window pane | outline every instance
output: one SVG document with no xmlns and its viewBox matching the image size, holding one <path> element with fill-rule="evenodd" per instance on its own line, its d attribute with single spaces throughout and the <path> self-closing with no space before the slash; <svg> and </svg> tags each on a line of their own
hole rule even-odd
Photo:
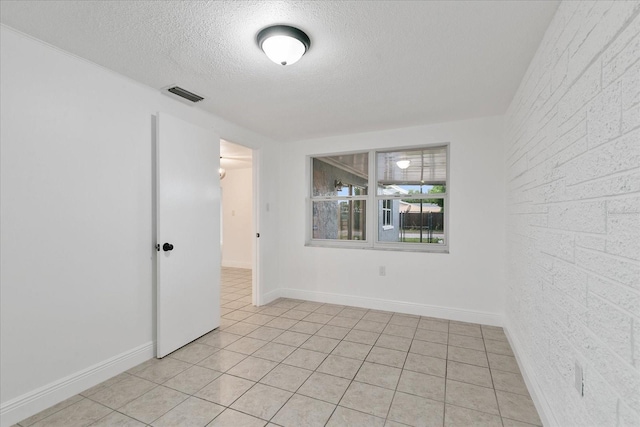
<svg viewBox="0 0 640 427">
<path fill-rule="evenodd" d="M 313 239 L 352 240 L 366 240 L 366 223 L 365 212 L 366 202 L 363 200 L 338 200 L 334 201 L 323 201 L 313 202 Z"/>
<path fill-rule="evenodd" d="M 396 151 L 376 152 L 378 194 L 394 194 L 392 193 L 380 193 L 381 189 L 393 186 L 406 186 L 410 189 L 420 191 L 422 186 L 446 186 L 447 147 L 430 147 L 432 148 L 414 149 Z"/>
<path fill-rule="evenodd" d="M 389 215 L 391 219 L 392 227 L 385 225 L 385 205 L 388 201 L 380 200 L 378 204 L 378 241 L 385 242 L 422 243 L 445 244 L 444 235 L 444 199 L 423 200 L 409 199 L 390 199 L 391 205 Z"/>
<path fill-rule="evenodd" d="M 393 227 L 394 222 L 395 223 L 393 215 L 393 200 L 382 200 L 382 209 L 381 213 L 383 226 L 389 227 Z"/>
<path fill-rule="evenodd" d="M 368 153 L 358 153 L 356 154 L 329 156 L 313 158 L 313 197 L 324 196 L 355 196 L 367 194 L 368 180 Z"/>
<path fill-rule="evenodd" d="M 446 192 L 446 185 L 394 185 L 386 185 L 378 184 L 378 195 L 396 195 L 403 196 L 417 194 L 442 194 Z"/>
</svg>

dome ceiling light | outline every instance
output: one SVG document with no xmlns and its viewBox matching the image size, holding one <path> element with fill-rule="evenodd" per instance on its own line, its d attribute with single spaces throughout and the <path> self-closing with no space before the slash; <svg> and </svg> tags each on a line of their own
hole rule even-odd
<svg viewBox="0 0 640 427">
<path fill-rule="evenodd" d="M 401 160 L 396 162 L 397 166 L 401 169 L 403 169 L 403 170 L 408 168 L 410 164 L 410 160 Z"/>
<path fill-rule="evenodd" d="M 262 49 L 269 59 L 278 64 L 283 65 L 290 65 L 298 61 L 307 51 L 310 47 L 310 39 L 304 32 L 297 28 L 285 25 L 275 25 L 263 29 L 257 35 L 257 40 L 258 46 Z"/>
</svg>

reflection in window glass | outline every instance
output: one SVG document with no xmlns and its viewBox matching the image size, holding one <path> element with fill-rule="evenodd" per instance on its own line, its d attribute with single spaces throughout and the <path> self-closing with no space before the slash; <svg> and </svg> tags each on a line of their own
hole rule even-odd
<svg viewBox="0 0 640 427">
<path fill-rule="evenodd" d="M 366 202 L 363 200 L 333 200 L 329 201 L 317 201 L 312 203 L 313 213 L 313 239 L 319 239 L 352 240 L 366 240 L 366 221 L 365 212 Z"/>
<path fill-rule="evenodd" d="M 358 196 L 367 194 L 368 182 L 368 153 L 357 153 L 346 155 L 318 157 L 313 159 L 313 186 L 312 197 L 318 197 L 345 196 Z"/>
<path fill-rule="evenodd" d="M 379 187 L 396 186 L 416 186 L 415 190 L 420 190 L 422 186 L 437 185 L 446 185 L 447 173 L 447 149 L 444 147 L 433 147 L 396 151 L 385 151 L 376 153 L 377 180 Z"/>
</svg>

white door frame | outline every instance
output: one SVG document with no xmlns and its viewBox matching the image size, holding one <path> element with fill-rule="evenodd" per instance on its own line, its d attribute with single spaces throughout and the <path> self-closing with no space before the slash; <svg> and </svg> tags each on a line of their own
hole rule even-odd
<svg viewBox="0 0 640 427">
<path fill-rule="evenodd" d="M 252 304 L 256 306 L 261 305 L 263 300 L 261 293 L 262 288 L 261 286 L 262 268 L 261 261 L 260 238 L 256 238 L 260 231 L 261 218 L 260 215 L 261 211 L 260 206 L 261 202 L 260 191 L 260 178 L 261 150 L 244 144 L 233 139 L 228 139 L 221 136 L 221 140 L 250 149 L 252 152 L 252 189 L 251 187 L 252 195 L 252 254 L 251 258 L 252 280 Z M 226 235 L 224 239 L 229 238 Z"/>
<path fill-rule="evenodd" d="M 260 277 L 262 272 L 261 263 L 260 238 L 257 237 L 260 232 L 260 181 L 259 177 L 261 154 L 259 149 L 252 149 L 252 211 L 253 234 L 252 255 L 252 304 L 255 306 L 261 305 L 262 299 L 260 281 Z"/>
</svg>

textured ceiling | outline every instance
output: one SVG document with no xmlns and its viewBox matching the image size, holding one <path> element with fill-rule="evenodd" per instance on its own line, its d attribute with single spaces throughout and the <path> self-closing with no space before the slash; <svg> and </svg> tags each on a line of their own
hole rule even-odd
<svg viewBox="0 0 640 427">
<path fill-rule="evenodd" d="M 317 136 L 390 128 L 500 114 L 504 113 L 557 7 L 558 1 L 219 1 L 5 1 L 0 1 L 0 18 L 2 23 L 155 88 L 176 84 L 207 98 L 197 106 L 252 130 L 280 140 L 293 140 Z M 255 36 L 260 29 L 278 22 L 302 28 L 311 38 L 311 49 L 298 63 L 285 67 L 273 63 L 256 47 Z"/>
</svg>

